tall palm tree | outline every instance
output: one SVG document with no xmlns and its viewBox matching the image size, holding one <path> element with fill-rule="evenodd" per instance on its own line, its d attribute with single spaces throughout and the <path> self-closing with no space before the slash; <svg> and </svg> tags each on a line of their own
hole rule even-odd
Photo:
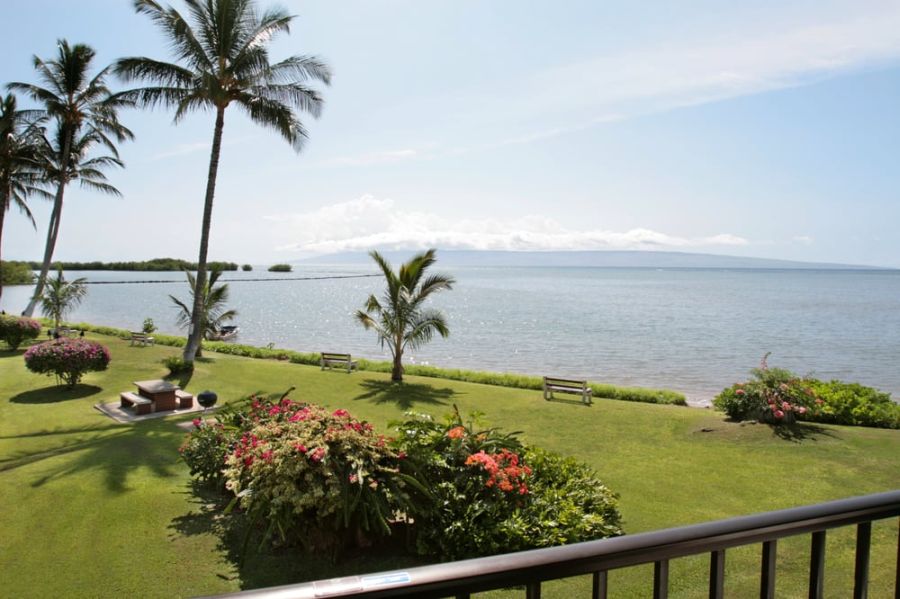
<svg viewBox="0 0 900 599">
<path fill-rule="evenodd" d="M 23 92 L 42 105 L 47 117 L 55 121 L 59 178 L 55 182 L 57 186 L 49 224 L 42 267 L 33 296 L 23 314 L 30 316 L 41 297 L 54 252 L 59 231 L 65 190 L 69 182 L 70 164 L 79 139 L 87 144 L 82 149 L 82 160 L 86 159 L 87 150 L 98 144 L 105 146 L 118 158 L 115 141 L 120 143 L 133 138 L 133 134 L 118 121 L 117 110 L 128 103 L 126 99 L 112 97 L 105 81 L 110 67 L 103 68 L 93 77 L 89 76 L 95 53 L 89 46 L 81 44 L 70 45 L 66 40 L 59 40 L 57 58 L 46 61 L 34 55 L 33 63 L 39 78 L 46 87 L 27 83 L 16 82 L 8 85 L 8 89 Z"/>
<path fill-rule="evenodd" d="M 215 286 L 222 272 L 220 269 L 212 269 L 205 290 L 200 294 L 203 299 L 203 303 L 200 321 L 200 325 L 204 338 L 214 338 L 220 331 L 223 324 L 234 319 L 237 315 L 237 311 L 225 308 L 229 298 L 229 287 L 227 283 Z M 198 295 L 197 279 L 190 271 L 185 271 L 189 287 L 189 292 L 191 297 L 190 306 L 172 295 L 168 295 L 178 309 L 177 326 L 188 329 L 193 323 L 192 312 L 194 300 Z M 195 357 L 201 355 L 201 348 L 198 348 Z"/>
<path fill-rule="evenodd" d="M 41 300 L 41 310 L 44 315 L 53 319 L 55 329 L 59 329 L 61 320 L 72 310 L 79 305 L 86 295 L 87 291 L 84 278 L 79 278 L 73 281 L 65 281 L 61 267 L 57 273 L 57 277 L 48 279 Z"/>
<path fill-rule="evenodd" d="M 40 111 L 17 109 L 17 99 L 12 93 L 0 100 L 0 247 L 2 247 L 2 235 L 6 213 L 14 204 L 28 219 L 36 229 L 36 223 L 26 201 L 28 196 L 35 195 L 52 198 L 50 194 L 40 187 L 44 180 L 36 162 L 37 147 L 42 119 Z M 3 283 L 0 277 L 0 294 L 2 294 Z"/>
<path fill-rule="evenodd" d="M 370 295 L 363 310 L 358 310 L 355 317 L 366 328 L 376 331 L 383 348 L 386 344 L 393 355 L 392 382 L 402 382 L 402 356 L 405 348 L 416 349 L 431 340 L 435 332 L 446 338 L 450 333 L 443 314 L 438 310 L 424 307 L 425 301 L 435 292 L 452 289 L 455 280 L 449 276 L 436 274 L 425 277 L 425 271 L 436 261 L 434 248 L 416 255 L 394 272 L 390 264 L 375 250 L 369 253 L 384 275 L 387 285 L 381 301 L 374 295 Z"/>
<path fill-rule="evenodd" d="M 255 0 L 185 0 L 191 23 L 172 7 L 164 7 L 154 0 L 133 0 L 137 13 L 147 15 L 163 30 L 176 56 L 177 64 L 163 62 L 143 57 L 122 58 L 116 63 L 115 72 L 127 81 L 146 80 L 156 85 L 123 92 L 122 97 L 146 107 L 161 105 L 175 109 L 174 122 L 178 123 L 189 111 L 213 109 L 215 118 L 202 221 L 197 273 L 197 289 L 206 289 L 208 241 L 226 108 L 233 104 L 243 109 L 253 122 L 275 130 L 299 152 L 308 134 L 293 110 L 308 112 L 317 118 L 324 102 L 318 92 L 305 84 L 313 79 L 329 85 L 331 76 L 329 67 L 313 56 L 293 56 L 274 64 L 270 63 L 267 45 L 277 34 L 288 32 L 293 17 L 277 7 L 258 15 Z M 193 318 L 183 356 L 185 361 L 192 361 L 199 347 L 203 331 L 200 320 L 204 298 L 196 293 L 192 314 Z"/>
</svg>

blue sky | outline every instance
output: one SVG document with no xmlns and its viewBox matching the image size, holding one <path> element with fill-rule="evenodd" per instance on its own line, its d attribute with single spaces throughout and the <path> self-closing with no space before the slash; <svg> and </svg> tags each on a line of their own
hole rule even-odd
<svg viewBox="0 0 900 599">
<path fill-rule="evenodd" d="M 299 156 L 275 134 L 251 124 L 234 109 L 228 112 L 210 245 L 211 258 L 263 264 L 332 251 L 421 247 L 496 249 L 656 249 L 900 267 L 900 168 L 900 3 L 884 1 L 628 2 L 513 2 L 502 0 L 346 0 L 342 2 L 282 2 L 297 18 L 291 34 L 273 43 L 273 60 L 299 53 L 321 55 L 336 73 L 320 120 L 306 119 L 312 138 Z M 119 200 L 71 188 L 67 193 L 56 257 L 63 260 L 146 259 L 160 255 L 196 259 L 213 115 L 198 113 L 173 127 L 170 113 L 128 111 L 121 116 L 137 138 L 120 149 L 128 167 L 109 176 L 125 196 Z M 3 63 L 0 82 L 34 80 L 30 56 L 52 57 L 57 37 L 95 47 L 98 67 L 126 54 L 171 59 L 159 32 L 125 0 L 3 0 L 3 20 L 17 24 L 0 39 Z M 3 257 L 11 259 L 40 259 L 50 206 L 34 199 L 37 232 L 13 208 L 4 228 Z"/>
</svg>

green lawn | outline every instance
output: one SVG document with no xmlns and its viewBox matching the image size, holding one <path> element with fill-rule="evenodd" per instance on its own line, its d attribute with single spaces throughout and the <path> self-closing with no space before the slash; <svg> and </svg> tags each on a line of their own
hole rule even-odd
<svg viewBox="0 0 900 599">
<path fill-rule="evenodd" d="M 408 557 L 356 557 L 337 565 L 294 553 L 252 554 L 239 566 L 235 539 L 224 535 L 209 498 L 195 493 L 185 465 L 176 458 L 183 434 L 171 418 L 120 426 L 92 408 L 95 403 L 113 401 L 136 380 L 162 377 L 166 371 L 159 360 L 179 351 L 169 347 L 132 347 L 117 338 L 89 335 L 111 347 L 112 363 L 108 372 L 90 374 L 71 392 L 54 386 L 54 380 L 27 372 L 20 351 L 0 351 L 0 556 L 0 578 L 5 596 L 187 596 L 218 593 L 416 564 Z M 590 409 L 573 403 L 543 401 L 540 392 L 413 377 L 399 389 L 389 384 L 387 374 L 322 372 L 317 367 L 210 354 L 187 380 L 176 381 L 193 393 L 210 387 L 226 402 L 259 390 L 275 392 L 295 386 L 292 398 L 346 409 L 382 429 L 409 409 L 441 415 L 457 404 L 463 413 L 478 409 L 489 424 L 523 432 L 524 441 L 588 461 L 619 495 L 626 530 L 632 533 L 900 488 L 900 431 L 829 426 L 804 428 L 800 438 L 782 438 L 766 425 L 742 426 L 724 421 L 720 413 L 689 408 L 599 400 Z M 826 595 L 847 597 L 853 581 L 853 530 L 828 533 Z M 897 521 L 876 524 L 872 560 L 872 598 L 891 595 L 897 548 Z M 778 597 L 805 596 L 809 537 L 779 542 Z M 730 597 L 757 596 L 759 548 L 751 547 L 727 552 L 726 594 Z M 706 556 L 672 562 L 670 597 L 706 597 Z M 612 597 L 649 596 L 651 567 L 612 572 L 609 583 Z M 589 581 L 581 577 L 546 585 L 544 596 L 566 597 L 589 590 Z"/>
</svg>

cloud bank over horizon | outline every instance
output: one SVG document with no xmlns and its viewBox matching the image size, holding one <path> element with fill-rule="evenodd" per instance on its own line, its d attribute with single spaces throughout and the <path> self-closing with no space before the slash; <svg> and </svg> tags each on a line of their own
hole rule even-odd
<svg viewBox="0 0 900 599">
<path fill-rule="evenodd" d="M 311 212 L 264 217 L 288 228 L 288 235 L 297 240 L 276 249 L 283 251 L 309 252 L 320 254 L 373 249 L 420 249 L 431 247 L 451 249 L 521 251 L 578 250 L 600 250 L 605 249 L 628 250 L 704 248 L 745 246 L 749 244 L 748 239 L 729 233 L 718 233 L 701 237 L 683 237 L 643 228 L 636 228 L 622 232 L 597 229 L 573 230 L 546 216 L 529 215 L 514 219 L 466 219 L 452 220 L 422 211 L 403 211 L 390 199 L 379 199 L 367 194 L 350 201 L 328 205 Z"/>
</svg>

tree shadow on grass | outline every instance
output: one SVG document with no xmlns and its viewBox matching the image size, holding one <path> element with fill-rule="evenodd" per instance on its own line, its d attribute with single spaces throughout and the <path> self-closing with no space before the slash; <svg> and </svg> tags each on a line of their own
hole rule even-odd
<svg viewBox="0 0 900 599">
<path fill-rule="evenodd" d="M 338 562 L 327 555 L 306 553 L 300 546 L 284 546 L 276 548 L 262 541 L 261 531 L 266 525 L 260 525 L 251 531 L 247 517 L 238 509 L 227 515 L 223 512 L 228 504 L 230 495 L 226 492 L 220 493 L 211 487 L 192 481 L 188 488 L 192 506 L 186 514 L 174 518 L 169 525 L 169 539 L 174 542 L 180 537 L 198 535 L 212 535 L 218 538 L 218 548 L 226 557 L 231 567 L 215 574 L 226 580 L 240 579 L 240 588 L 246 590 L 354 575 L 364 572 L 374 572 L 406 568 L 424 564 L 423 559 L 396 547 L 377 546 L 366 550 L 347 551 Z"/>
<path fill-rule="evenodd" d="M 436 388 L 426 384 L 395 383 L 386 381 L 367 379 L 360 386 L 365 390 L 362 394 L 354 398 L 354 400 L 368 400 L 378 404 L 394 403 L 402 409 L 407 410 L 411 408 L 416 404 L 429 404 L 448 405 L 448 400 L 458 393 L 449 388 Z"/>
<path fill-rule="evenodd" d="M 181 372 L 174 374 L 170 374 L 163 377 L 163 379 L 167 381 L 177 385 L 183 389 L 185 388 L 191 380 L 193 375 L 193 370 L 189 370 L 187 371 Z"/>
<path fill-rule="evenodd" d="M 22 392 L 10 398 L 10 402 L 25 404 L 46 404 L 85 398 L 96 394 L 102 391 L 102 388 L 94 385 L 79 384 L 71 388 L 61 385 L 48 387 Z"/>
<path fill-rule="evenodd" d="M 805 441 L 816 441 L 820 437 L 838 438 L 838 435 L 832 430 L 824 427 L 809 423 L 792 423 L 794 424 L 774 425 L 769 425 L 772 430 L 773 435 L 783 440 L 796 443 L 801 443 Z"/>
<path fill-rule="evenodd" d="M 82 476 L 93 471 L 100 472 L 107 489 L 115 493 L 129 492 L 128 477 L 138 469 L 148 469 L 158 478 L 167 478 L 175 476 L 177 448 L 183 437 L 183 433 L 169 422 L 155 421 L 117 427 L 117 432 L 100 431 L 88 436 L 82 435 L 52 447 L 31 451 L 20 451 L 0 461 L 0 472 L 37 464 L 38 474 L 31 484 L 35 489 L 69 476 Z M 49 459 L 54 459 L 46 464 L 38 464 Z M 73 433 L 81 432 L 76 429 Z"/>
</svg>

